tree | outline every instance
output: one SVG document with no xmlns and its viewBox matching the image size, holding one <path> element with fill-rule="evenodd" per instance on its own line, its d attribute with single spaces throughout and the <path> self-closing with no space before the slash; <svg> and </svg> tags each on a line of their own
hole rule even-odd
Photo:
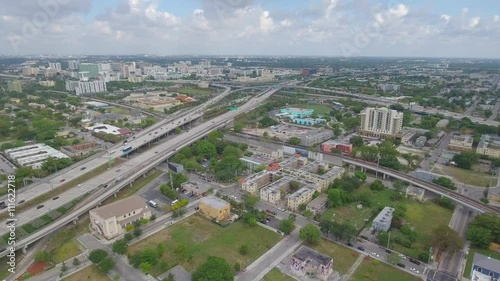
<svg viewBox="0 0 500 281">
<path fill-rule="evenodd" d="M 475 217 L 473 221 L 469 224 L 469 228 L 473 226 L 476 226 L 484 228 L 490 230 L 493 238 L 493 242 L 500 243 L 500 217 L 496 216 L 492 214 L 480 214 Z"/>
<path fill-rule="evenodd" d="M 382 182 L 383 181 L 376 179 L 378 180 L 376 180 L 370 184 L 370 189 L 376 191 L 381 191 L 385 189 L 385 187 Z"/>
<path fill-rule="evenodd" d="M 287 142 L 292 145 L 299 145 L 301 141 L 301 139 L 297 137 L 293 137 L 289 138 Z"/>
<path fill-rule="evenodd" d="M 74 258 L 72 262 L 73 265 L 76 266 L 80 265 L 81 263 L 79 259 L 75 257 Z"/>
<path fill-rule="evenodd" d="M 172 181 L 173 185 L 172 187 L 175 191 L 178 188 L 180 188 L 181 184 L 187 181 L 188 181 L 189 177 L 182 173 L 174 173 L 170 175 L 172 176 Z"/>
<path fill-rule="evenodd" d="M 310 218 L 314 216 L 314 213 L 310 210 L 306 210 L 303 212 L 303 216 L 309 218 Z"/>
<path fill-rule="evenodd" d="M 50 260 L 50 254 L 46 251 L 40 251 L 36 253 L 34 258 L 35 262 L 46 262 Z"/>
<path fill-rule="evenodd" d="M 231 266 L 227 262 L 225 259 L 219 257 L 209 256 L 206 262 L 202 264 L 193 272 L 192 277 L 192 281 L 208 281 L 212 280 L 225 281 L 233 281 L 234 277 Z"/>
<path fill-rule="evenodd" d="M 216 146 L 212 143 L 206 140 L 201 140 L 196 143 L 195 150 L 198 156 L 199 155 L 209 159 L 212 157 L 215 157 L 217 154 Z"/>
<path fill-rule="evenodd" d="M 289 217 L 289 219 L 282 220 L 279 227 L 279 230 L 285 234 L 289 234 L 293 231 L 294 227 L 293 219 L 292 221 Z"/>
<path fill-rule="evenodd" d="M 139 227 L 135 227 L 133 231 L 133 235 L 136 237 L 140 237 L 138 236 L 142 235 L 142 229 Z"/>
<path fill-rule="evenodd" d="M 354 175 L 356 175 L 354 176 L 360 180 L 360 181 L 365 182 L 367 178 L 367 176 L 364 172 L 358 171 L 356 171 Z"/>
<path fill-rule="evenodd" d="M 125 254 L 127 249 L 127 241 L 124 239 L 120 239 L 118 240 L 117 240 L 113 243 L 112 248 L 113 252 L 117 253 L 118 254 Z"/>
<path fill-rule="evenodd" d="M 63 275 L 67 272 L 68 268 L 65 262 L 66 261 L 63 261 L 61 267 L 61 275 Z"/>
<path fill-rule="evenodd" d="M 238 123 L 238 124 L 235 125 L 233 129 L 235 131 L 233 132 L 240 133 L 243 131 L 243 125 Z"/>
<path fill-rule="evenodd" d="M 139 266 L 139 267 L 145 274 L 149 274 L 152 268 L 152 265 L 150 263 L 146 262 L 142 262 Z"/>
<path fill-rule="evenodd" d="M 351 196 L 345 191 L 343 189 L 333 188 L 328 191 L 328 206 L 331 207 L 336 207 L 343 206 L 351 202 L 352 200 Z"/>
<path fill-rule="evenodd" d="M 241 255 L 244 255 L 248 254 L 249 250 L 249 246 L 246 244 L 244 244 L 240 246 L 239 251 Z"/>
<path fill-rule="evenodd" d="M 456 190 L 457 188 L 449 178 L 445 177 L 440 177 L 438 178 L 433 180 L 433 183 L 437 184 L 444 187 L 452 190 Z"/>
<path fill-rule="evenodd" d="M 246 207 L 251 209 L 252 207 L 253 209 L 254 205 L 261 199 L 257 196 L 244 194 L 242 197 L 242 199 Z"/>
<path fill-rule="evenodd" d="M 493 237 L 491 231 L 488 229 L 480 226 L 474 225 L 468 227 L 468 229 L 466 235 L 467 240 L 471 241 L 471 244 L 476 247 L 485 249 L 489 247 L 493 241 Z"/>
<path fill-rule="evenodd" d="M 170 185 L 166 184 L 162 185 L 161 184 L 160 189 L 161 193 L 166 197 L 172 200 L 173 200 L 177 199 L 178 195 L 178 194 Z"/>
<path fill-rule="evenodd" d="M 479 155 L 473 152 L 464 151 L 462 152 L 454 155 L 452 159 L 457 165 L 459 167 L 463 169 L 469 169 L 478 161 L 479 157 Z"/>
<path fill-rule="evenodd" d="M 321 235 L 320 229 L 313 224 L 309 223 L 303 227 L 299 232 L 299 239 L 304 240 L 309 243 L 318 243 L 320 239 Z"/>
<path fill-rule="evenodd" d="M 92 251 L 91 251 L 89 255 L 89 259 L 92 263 L 96 264 L 100 263 L 103 260 L 108 256 L 108 253 L 104 250 L 100 249 L 96 249 Z"/>
<path fill-rule="evenodd" d="M 457 232 L 446 225 L 442 225 L 435 228 L 432 232 L 432 242 L 433 246 L 443 251 L 443 252 L 447 252 L 452 253 L 459 250 L 463 248 L 464 241 Z"/>
<path fill-rule="evenodd" d="M 97 266 L 101 272 L 105 274 L 114 267 L 115 263 L 115 262 L 111 257 L 107 257 L 102 260 L 102 261 L 97 264 Z"/>
<path fill-rule="evenodd" d="M 150 218 L 150 221 L 155 221 L 156 219 L 156 214 L 152 214 Z"/>
<path fill-rule="evenodd" d="M 350 138 L 350 142 L 353 146 L 354 147 L 360 147 L 364 145 L 364 139 L 360 136 L 354 136 Z"/>
<path fill-rule="evenodd" d="M 378 231 L 377 234 L 377 238 L 378 244 L 383 246 L 386 247 L 389 241 L 389 236 L 388 232 L 384 231 Z"/>
<path fill-rule="evenodd" d="M 128 242 L 129 240 L 130 242 L 133 238 L 133 235 L 132 234 L 128 232 L 128 233 L 125 234 L 123 239 Z"/>
<path fill-rule="evenodd" d="M 401 262 L 401 258 L 400 257 L 397 253 L 393 252 L 392 253 L 387 255 L 387 261 L 392 264 L 395 265 Z"/>
</svg>

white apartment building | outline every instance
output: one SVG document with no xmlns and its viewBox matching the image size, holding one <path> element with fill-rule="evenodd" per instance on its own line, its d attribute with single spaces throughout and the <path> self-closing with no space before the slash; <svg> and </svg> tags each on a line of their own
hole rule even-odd
<svg viewBox="0 0 500 281">
<path fill-rule="evenodd" d="M 92 93 L 97 93 L 106 92 L 107 90 L 106 82 L 102 81 L 94 81 L 90 82 L 79 82 L 77 87 L 75 87 L 76 94 L 78 95 Z"/>
<path fill-rule="evenodd" d="M 315 190 L 308 187 L 303 187 L 301 188 L 295 192 L 286 196 L 287 206 L 287 208 L 293 211 L 299 210 L 298 209 L 301 204 L 305 204 L 312 200 L 313 195 Z"/>
<path fill-rule="evenodd" d="M 72 60 L 68 61 L 68 69 L 74 71 L 79 69 L 80 63 L 80 62 L 75 60 Z"/>
<path fill-rule="evenodd" d="M 143 218 L 149 219 L 151 216 L 151 212 L 145 200 L 137 195 L 134 195 L 112 203 L 89 211 L 91 227 L 108 240 L 125 233 L 125 229 L 127 225 L 131 225 L 135 221 L 139 220 Z"/>
<path fill-rule="evenodd" d="M 61 67 L 61 64 L 59 63 L 49 63 L 49 68 L 59 70 L 63 69 Z"/>
<path fill-rule="evenodd" d="M 39 85 L 46 87 L 51 87 L 55 86 L 55 81 L 50 80 L 47 80 L 43 81 L 39 81 Z"/>
<path fill-rule="evenodd" d="M 43 144 L 34 144 L 5 150 L 5 155 L 20 166 L 25 167 L 31 167 L 35 169 L 40 169 L 42 165 L 47 159 L 51 157 L 60 159 L 63 158 L 69 158 L 68 156 L 61 152 L 47 145 Z"/>
<path fill-rule="evenodd" d="M 277 173 L 264 170 L 258 173 L 254 174 L 249 177 L 245 178 L 241 178 L 239 181 L 241 189 L 248 192 L 252 194 L 258 194 L 259 190 L 265 186 L 269 184 L 278 180 L 278 179 L 282 177 Z"/>
<path fill-rule="evenodd" d="M 360 112 L 361 118 L 361 125 L 360 132 L 374 136 L 380 137 L 381 136 L 394 136 L 400 134 L 402 129 L 403 121 L 403 113 L 383 107 L 379 108 L 369 107 Z"/>
</svg>

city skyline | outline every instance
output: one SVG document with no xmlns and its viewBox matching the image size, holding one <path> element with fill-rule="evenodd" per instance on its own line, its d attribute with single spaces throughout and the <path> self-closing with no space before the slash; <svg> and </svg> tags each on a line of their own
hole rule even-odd
<svg viewBox="0 0 500 281">
<path fill-rule="evenodd" d="M 241 0 L 191 0 L 186 3 L 178 1 L 140 0 L 84 1 L 55 0 L 43 2 L 23 0 L 9 3 L 0 9 L 0 43 L 1 55 L 50 54 L 124 55 L 135 54 L 180 55 L 255 55 L 328 56 L 435 57 L 500 58 L 495 46 L 500 42 L 500 3 L 476 3 L 472 1 L 443 1 L 439 3 L 410 1 L 360 0 L 263 1 Z"/>
</svg>

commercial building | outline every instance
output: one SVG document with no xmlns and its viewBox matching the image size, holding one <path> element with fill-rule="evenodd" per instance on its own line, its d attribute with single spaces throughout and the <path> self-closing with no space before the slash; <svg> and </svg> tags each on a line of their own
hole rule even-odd
<svg viewBox="0 0 500 281">
<path fill-rule="evenodd" d="M 384 208 L 377 216 L 373 221 L 371 229 L 377 231 L 387 231 L 390 229 L 394 210 L 394 208 L 388 207 L 384 207 Z"/>
<path fill-rule="evenodd" d="M 283 149 L 272 149 L 264 147 L 259 147 L 255 149 L 248 149 L 256 155 L 265 157 L 270 158 L 274 160 L 278 160 L 283 159 Z"/>
<path fill-rule="evenodd" d="M 46 160 L 51 157 L 60 159 L 69 157 L 63 153 L 47 145 L 43 144 L 34 144 L 5 150 L 5 155 L 12 161 L 20 166 L 25 167 L 29 166 L 35 169 L 39 169 Z"/>
<path fill-rule="evenodd" d="M 195 182 L 186 182 L 181 184 L 180 189 L 188 195 L 192 195 L 198 197 L 202 197 L 206 195 L 208 191 L 211 187 L 209 185 L 199 184 Z"/>
<path fill-rule="evenodd" d="M 20 81 L 18 80 L 9 80 L 7 81 L 8 91 L 12 92 L 16 92 L 21 93 L 22 91 L 22 86 Z"/>
<path fill-rule="evenodd" d="M 200 213 L 209 219 L 217 221 L 222 221 L 230 216 L 230 204 L 224 200 L 219 198 L 215 196 L 206 196 L 208 197 L 203 197 L 200 201 L 198 206 Z"/>
<path fill-rule="evenodd" d="M 61 150 L 66 154 L 72 157 L 79 156 L 83 156 L 92 152 L 99 148 L 103 148 L 99 146 L 94 142 L 84 142 L 86 143 L 81 143 L 76 145 L 66 146 L 61 147 Z"/>
<path fill-rule="evenodd" d="M 320 213 L 324 210 L 326 209 L 327 205 L 328 198 L 326 194 L 322 194 L 320 195 L 311 201 L 307 204 L 306 209 L 312 212 L 316 215 L 316 214 Z"/>
<path fill-rule="evenodd" d="M 278 173 L 274 172 L 266 171 L 262 171 L 252 175 L 246 178 L 241 178 L 239 181 L 241 189 L 255 195 L 258 194 L 258 191 L 265 186 L 280 179 L 282 177 Z"/>
<path fill-rule="evenodd" d="M 328 140 L 320 145 L 321 151 L 326 152 L 332 152 L 332 149 L 336 148 L 343 152 L 341 153 L 349 154 L 351 153 L 353 148 L 352 144 L 349 143 L 332 140 Z"/>
<path fill-rule="evenodd" d="M 473 137 L 470 135 L 453 135 L 448 145 L 448 149 L 452 150 L 461 151 L 468 151 L 472 150 L 473 141 Z"/>
<path fill-rule="evenodd" d="M 310 277 L 314 279 L 325 280 L 330 276 L 333 271 L 333 259 L 306 246 L 301 246 L 292 256 L 290 260 L 290 264 L 291 272 L 295 275 L 302 277 L 306 276 Z"/>
<path fill-rule="evenodd" d="M 109 240 L 121 235 L 125 233 L 125 229 L 127 225 L 132 225 L 134 222 L 144 218 L 148 220 L 151 216 L 151 212 L 145 200 L 135 194 L 126 198 L 98 208 L 89 211 L 91 226 L 96 231 L 102 236 Z"/>
<path fill-rule="evenodd" d="M 401 112 L 383 107 L 381 108 L 376 108 L 370 107 L 361 111 L 360 115 L 361 117 L 361 123 L 360 132 L 368 135 L 380 137 L 394 137 L 400 133 L 402 129 L 403 119 L 403 113 Z"/>
<path fill-rule="evenodd" d="M 500 281 L 500 260 L 495 259 L 478 253 L 474 253 L 471 274 L 471 280 L 476 281 Z"/>
<path fill-rule="evenodd" d="M 492 135 L 482 135 L 480 140 L 476 149 L 476 152 L 479 154 L 486 155 L 490 157 L 494 157 L 496 158 L 500 157 L 500 137 Z"/>
</svg>

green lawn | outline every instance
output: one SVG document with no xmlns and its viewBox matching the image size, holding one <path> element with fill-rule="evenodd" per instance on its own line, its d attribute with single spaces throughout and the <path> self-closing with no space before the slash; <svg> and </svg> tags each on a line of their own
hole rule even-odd
<svg viewBox="0 0 500 281">
<path fill-rule="evenodd" d="M 463 276 L 466 278 L 470 278 L 471 271 L 472 269 L 472 265 L 474 254 L 475 253 L 477 253 L 482 254 L 486 256 L 490 256 L 492 258 L 500 260 L 500 253 L 490 250 L 486 249 L 470 248 L 467 258 L 467 261 Z"/>
<path fill-rule="evenodd" d="M 111 281 L 111 279 L 106 275 L 100 272 L 95 265 L 91 265 L 61 280 L 66 281 L 83 281 L 87 280 L 92 281 Z"/>
<path fill-rule="evenodd" d="M 373 211 L 371 208 L 360 208 L 362 209 L 357 208 L 355 204 L 350 205 L 336 208 L 330 208 L 323 214 L 323 218 L 335 221 L 339 223 L 349 223 L 353 225 L 358 231 L 361 230 L 367 221 L 365 220 L 369 220 L 372 215 Z"/>
<path fill-rule="evenodd" d="M 328 105 L 322 104 L 296 104 L 298 105 L 294 105 L 291 107 L 305 108 L 309 109 L 313 109 L 316 114 L 324 115 L 328 115 L 330 113 L 331 109 Z"/>
<path fill-rule="evenodd" d="M 352 276 L 350 281 L 411 281 L 423 280 L 415 276 L 409 274 L 397 268 L 388 265 L 384 263 L 371 258 L 367 257 L 362 262 Z"/>
<path fill-rule="evenodd" d="M 497 176 L 493 176 L 489 174 L 482 173 L 470 170 L 462 169 L 457 167 L 451 166 L 441 166 L 441 168 L 434 167 L 433 172 L 447 175 L 452 177 L 459 182 L 469 185 L 479 186 L 482 187 L 486 187 L 490 185 L 496 186 L 497 182 Z"/>
<path fill-rule="evenodd" d="M 106 110 L 109 110 L 114 113 L 125 115 L 126 115 L 130 114 L 130 110 L 125 108 L 116 106 L 111 106 L 113 107 L 110 107 Z"/>
<path fill-rule="evenodd" d="M 66 229 L 60 231 L 55 235 L 51 238 L 47 244 L 47 250 L 51 255 L 53 260 L 58 263 L 76 256 L 81 252 L 77 245 L 76 237 L 80 235 L 81 233 L 88 232 L 89 219 L 85 219 L 77 224 L 68 226 Z"/>
<path fill-rule="evenodd" d="M 208 256 L 216 256 L 225 258 L 232 265 L 239 261 L 242 269 L 244 268 L 276 244 L 282 237 L 278 234 L 259 226 L 248 226 L 240 221 L 225 227 L 218 226 L 200 215 L 196 214 L 173 225 L 173 226 L 163 230 L 150 237 L 130 246 L 128 250 L 129 254 L 149 248 L 156 250 L 157 244 L 164 243 L 166 247 L 165 253 L 160 260 L 167 263 L 168 267 L 161 270 L 157 264 L 151 271 L 152 276 L 157 276 L 168 269 L 180 264 L 189 271 L 193 270 L 200 264 L 205 262 Z M 186 256 L 193 256 L 192 262 L 180 259 L 173 253 L 177 249 L 179 245 L 185 246 Z M 247 255 L 240 255 L 239 250 L 243 244 L 249 245 L 249 251 Z"/>
<path fill-rule="evenodd" d="M 340 244 L 334 243 L 323 238 L 316 244 L 306 245 L 324 254 L 333 258 L 333 270 L 338 271 L 341 275 L 347 273 L 349 269 L 354 263 L 360 254 Z"/>
<path fill-rule="evenodd" d="M 278 269 L 277 268 L 273 268 L 269 273 L 267 273 L 261 281 L 294 281 L 297 280 L 283 273 Z"/>
<path fill-rule="evenodd" d="M 190 94 L 194 95 L 199 94 L 210 94 L 214 93 L 214 90 L 210 89 L 200 88 L 178 88 L 180 89 L 176 89 L 175 91 L 182 94 Z"/>
</svg>

